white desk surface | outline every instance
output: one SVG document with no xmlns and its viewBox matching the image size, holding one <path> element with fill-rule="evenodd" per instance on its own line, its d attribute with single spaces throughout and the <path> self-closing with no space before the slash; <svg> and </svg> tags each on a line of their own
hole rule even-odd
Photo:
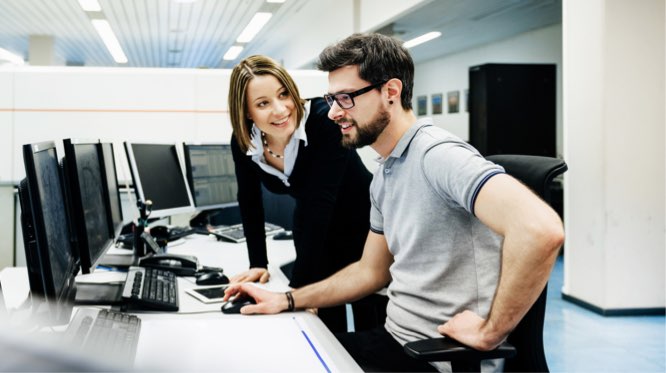
<svg viewBox="0 0 666 373">
<path fill-rule="evenodd" d="M 203 370 L 257 372 L 348 372 L 361 370 L 332 334 L 316 316 L 306 312 L 284 313 L 276 315 L 227 315 L 220 311 L 221 303 L 205 304 L 184 292 L 187 288 L 195 287 L 194 278 L 179 277 L 179 311 L 166 313 L 154 312 L 135 312 L 142 320 L 141 330 L 134 367 L 140 370 L 158 370 L 181 371 Z M 247 245 L 220 242 L 211 237 L 192 235 L 175 242 L 168 248 L 167 253 L 191 255 L 197 256 L 201 265 L 219 267 L 229 276 L 248 269 Z M 267 238 L 271 280 L 262 287 L 277 291 L 285 291 L 288 287 L 286 278 L 279 269 L 281 265 L 292 261 L 295 255 L 292 241 L 275 241 Z M 27 298 L 29 287 L 25 268 L 5 268 L 0 274 L 5 301 L 10 312 Z M 104 277 L 114 275 L 101 273 Z"/>
</svg>

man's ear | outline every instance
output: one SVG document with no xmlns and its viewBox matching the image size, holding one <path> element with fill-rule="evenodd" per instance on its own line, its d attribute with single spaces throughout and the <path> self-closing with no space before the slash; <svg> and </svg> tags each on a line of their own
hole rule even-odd
<svg viewBox="0 0 666 373">
<path fill-rule="evenodd" d="M 391 78 L 386 84 L 388 95 L 388 100 L 395 102 L 401 102 L 401 94 L 403 86 L 402 81 L 396 78 Z"/>
</svg>

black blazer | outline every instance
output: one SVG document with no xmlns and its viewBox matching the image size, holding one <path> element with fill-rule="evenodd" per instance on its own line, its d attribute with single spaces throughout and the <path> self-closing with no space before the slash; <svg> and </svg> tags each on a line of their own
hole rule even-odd
<svg viewBox="0 0 666 373">
<path fill-rule="evenodd" d="M 249 156 L 242 152 L 232 135 L 231 145 L 238 185 L 238 200 L 249 253 L 250 267 L 267 267 L 267 259 L 261 184 L 274 193 L 291 195 L 295 200 L 293 232 L 297 257 L 294 266 L 290 286 L 298 287 L 321 280 L 360 258 L 369 228 L 369 213 L 370 209 L 369 188 L 372 177 L 355 150 L 342 148 L 340 128 L 327 117 L 329 107 L 323 98 L 311 99 L 310 113 L 305 124 L 308 146 L 300 142 L 297 158 L 287 187 L 280 179 L 263 171 Z"/>
</svg>

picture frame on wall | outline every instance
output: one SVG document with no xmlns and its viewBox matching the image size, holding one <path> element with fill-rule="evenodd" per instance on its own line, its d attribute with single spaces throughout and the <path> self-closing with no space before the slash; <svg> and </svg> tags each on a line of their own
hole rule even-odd
<svg viewBox="0 0 666 373">
<path fill-rule="evenodd" d="M 427 97 L 428 96 L 424 95 L 422 96 L 418 96 L 417 99 L 417 115 L 421 116 L 426 115 L 427 115 Z"/>
<path fill-rule="evenodd" d="M 432 113 L 433 115 L 438 114 L 442 114 L 443 95 L 442 93 L 438 93 L 436 94 L 432 94 L 431 97 Z"/>
<path fill-rule="evenodd" d="M 458 113 L 459 111 L 459 91 L 451 91 L 447 93 L 448 109 L 448 113 Z"/>
</svg>

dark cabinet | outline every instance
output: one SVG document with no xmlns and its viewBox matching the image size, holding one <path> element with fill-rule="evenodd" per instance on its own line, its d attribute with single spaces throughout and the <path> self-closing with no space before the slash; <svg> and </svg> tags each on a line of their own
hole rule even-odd
<svg viewBox="0 0 666 373">
<path fill-rule="evenodd" d="M 521 154 L 551 156 L 556 156 L 556 64 L 485 64 L 471 67 L 469 71 L 469 99 L 470 143 L 484 155 L 501 154 Z"/>
</svg>

